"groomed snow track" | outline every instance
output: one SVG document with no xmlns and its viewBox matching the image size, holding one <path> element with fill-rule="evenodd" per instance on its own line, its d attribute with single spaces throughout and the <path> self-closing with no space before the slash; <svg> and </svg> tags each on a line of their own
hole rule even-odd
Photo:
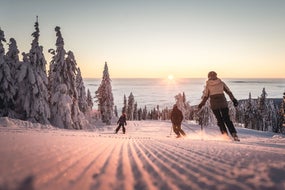
<svg viewBox="0 0 285 190">
<path fill-rule="evenodd" d="M 285 189 L 285 144 L 284 139 L 272 139 L 260 137 L 259 141 L 249 138 L 244 134 L 244 141 L 235 142 L 212 139 L 191 138 L 191 132 L 197 128 L 197 135 L 199 126 L 185 131 L 190 134 L 188 138 L 176 139 L 174 135 L 167 139 L 169 132 L 169 123 L 139 122 L 129 123 L 126 135 L 120 134 L 116 135 L 109 131 L 94 132 L 90 131 L 74 131 L 51 129 L 27 129 L 0 127 L 0 141 L 1 145 L 0 152 L 0 189 L 7 190 L 14 189 L 18 190 L 27 189 L 34 190 L 43 189 L 78 190 L 93 189 L 115 190 L 132 189 L 144 190 L 161 189 L 165 190 L 186 189 L 215 189 L 219 190 L 226 189 L 236 190 L 265 189 Z"/>
</svg>

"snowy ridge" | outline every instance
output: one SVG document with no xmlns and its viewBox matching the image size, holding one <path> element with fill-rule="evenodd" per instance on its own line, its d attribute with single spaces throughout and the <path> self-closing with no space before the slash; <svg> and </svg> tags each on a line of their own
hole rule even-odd
<svg viewBox="0 0 285 190">
<path fill-rule="evenodd" d="M 188 137 L 176 139 L 174 133 L 170 134 L 171 122 L 163 121 L 129 121 L 127 127 L 127 134 L 113 134 L 116 125 L 112 125 L 108 130 L 66 130 L 50 127 L 41 130 L 37 130 L 40 126 L 33 128 L 22 126 L 35 125 L 6 118 L 0 118 L 0 144 L 5 146 L 0 146 L 0 189 L 102 189 L 106 190 L 137 189 L 236 189 L 275 189 L 280 190 L 285 188 L 285 138 L 281 135 L 274 135 L 274 133 L 255 131 L 241 128 L 237 128 L 241 143 L 223 139 L 220 135 L 217 127 L 209 127 L 202 133 L 199 126 L 193 122 L 183 123 L 183 127 Z"/>
<path fill-rule="evenodd" d="M 6 117 L 0 117 L 0 127 L 18 128 L 19 130 L 22 129 L 57 129 L 54 126 L 47 124 L 34 123 L 27 121 L 26 121 L 15 119 L 10 118 Z M 9 130 L 8 128 L 7 130 Z"/>
</svg>

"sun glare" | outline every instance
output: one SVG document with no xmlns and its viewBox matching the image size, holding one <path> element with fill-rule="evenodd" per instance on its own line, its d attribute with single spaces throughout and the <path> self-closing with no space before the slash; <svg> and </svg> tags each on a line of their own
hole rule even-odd
<svg viewBox="0 0 285 190">
<path fill-rule="evenodd" d="M 170 74 L 169 76 L 168 74 L 168 80 L 173 80 L 174 78 L 174 76 Z"/>
</svg>

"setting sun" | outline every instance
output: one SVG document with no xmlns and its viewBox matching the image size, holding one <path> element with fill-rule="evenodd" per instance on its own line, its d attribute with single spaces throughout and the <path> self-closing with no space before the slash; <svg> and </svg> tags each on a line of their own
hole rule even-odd
<svg viewBox="0 0 285 190">
<path fill-rule="evenodd" d="M 174 76 L 170 74 L 169 76 L 168 74 L 168 79 L 171 80 L 175 79 L 174 78 Z"/>
</svg>

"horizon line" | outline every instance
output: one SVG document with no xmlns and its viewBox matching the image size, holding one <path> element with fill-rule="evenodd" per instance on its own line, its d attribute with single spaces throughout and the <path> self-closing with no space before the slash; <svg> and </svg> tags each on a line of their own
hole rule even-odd
<svg viewBox="0 0 285 190">
<path fill-rule="evenodd" d="M 285 81 L 285 77 L 219 77 L 217 78 L 224 79 L 284 79 Z M 112 79 L 167 79 L 167 77 L 112 77 L 114 78 L 110 77 Z M 172 80 L 179 79 L 207 79 L 207 77 L 174 77 L 174 79 Z M 83 79 L 102 79 L 102 77 L 83 77 Z"/>
</svg>

